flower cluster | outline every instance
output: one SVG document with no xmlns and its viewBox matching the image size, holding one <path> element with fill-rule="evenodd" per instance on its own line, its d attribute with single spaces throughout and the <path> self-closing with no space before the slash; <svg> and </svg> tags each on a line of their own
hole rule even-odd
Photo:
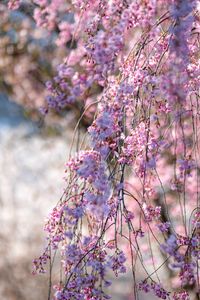
<svg viewBox="0 0 200 300">
<path fill-rule="evenodd" d="M 157 225 L 158 229 L 162 232 L 165 233 L 163 232 L 168 232 L 168 231 L 170 227 L 170 222 L 163 222 L 165 223 L 161 223 Z"/>
<path fill-rule="evenodd" d="M 119 139 L 120 131 L 120 127 L 118 123 L 118 114 L 119 116 L 118 108 L 107 108 L 109 109 L 103 111 L 93 123 L 89 128 L 88 131 L 90 134 L 94 148 L 98 150 L 102 156 L 102 157 L 106 157 L 109 153 L 110 151 L 112 152 L 117 148 Z"/>
<path fill-rule="evenodd" d="M 21 0 L 9 0 L 8 4 L 8 8 L 14 10 L 18 9 L 20 5 Z"/>
<path fill-rule="evenodd" d="M 144 202 L 143 207 L 144 217 L 146 222 L 153 222 L 151 221 L 156 220 L 160 218 L 161 212 L 161 207 L 155 207 L 155 208 L 150 205 L 148 205 L 145 203 Z"/>
<path fill-rule="evenodd" d="M 159 147 L 159 143 L 153 135 L 148 129 L 144 122 L 141 122 L 136 128 L 136 129 L 131 131 L 131 134 L 126 137 L 124 141 L 124 145 L 122 154 L 119 160 L 119 162 L 124 162 L 129 165 L 133 164 L 142 164 L 146 153 L 147 151 L 149 156 L 147 164 L 149 168 L 154 168 L 156 164 L 156 155 L 158 151 Z"/>
<path fill-rule="evenodd" d="M 71 170 L 75 171 L 78 177 L 87 181 L 89 185 L 87 190 L 86 188 L 83 195 L 83 204 L 86 208 L 89 211 L 95 215 L 104 216 L 108 215 L 109 211 L 108 201 L 110 197 L 111 193 L 111 189 L 108 177 L 106 173 L 106 165 L 102 161 L 100 153 L 96 151 L 91 150 L 89 151 L 82 151 L 77 159 L 73 159 L 69 161 L 67 165 Z"/>
<path fill-rule="evenodd" d="M 126 258 L 123 252 L 121 251 L 118 253 L 117 253 L 110 257 L 110 261 L 108 263 L 110 267 L 114 272 L 117 277 L 118 275 L 118 273 L 125 273 L 126 271 L 126 266 L 125 268 L 124 264 L 126 260 Z"/>
<path fill-rule="evenodd" d="M 175 292 L 173 296 L 173 299 L 176 300 L 190 300 L 190 298 L 188 292 L 183 290 L 184 291 Z"/>
<path fill-rule="evenodd" d="M 195 253 L 196 255 L 195 248 L 197 247 L 198 243 L 197 239 L 193 237 L 190 239 L 186 237 L 180 236 L 176 237 L 172 235 L 173 236 L 170 236 L 166 243 L 166 244 L 161 245 L 161 247 L 162 251 L 170 255 L 170 256 L 174 261 L 170 266 L 172 270 L 179 270 L 179 277 L 181 282 L 181 286 L 194 285 L 197 281 L 198 279 L 196 275 L 196 270 L 198 267 L 196 263 L 196 258 L 194 254 Z M 183 254 L 185 253 L 186 255 Z"/>
<path fill-rule="evenodd" d="M 161 285 L 154 282 L 150 283 L 152 284 L 147 283 L 147 282 L 145 279 L 142 283 L 141 281 L 138 286 L 139 286 L 139 290 L 141 290 L 147 293 L 151 291 L 153 291 L 154 295 L 161 299 L 168 299 L 170 294 L 169 292 L 164 289 Z"/>
</svg>

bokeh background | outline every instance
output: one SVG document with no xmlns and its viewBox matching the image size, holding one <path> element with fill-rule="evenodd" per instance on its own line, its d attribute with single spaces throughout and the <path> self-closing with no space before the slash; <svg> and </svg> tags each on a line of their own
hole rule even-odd
<svg viewBox="0 0 200 300">
<path fill-rule="evenodd" d="M 26 8 L 23 12 L 8 11 L 6 5 L 0 3 L 0 131 L 0 218 L 1 222 L 0 231 L 0 299 L 16 300 L 33 299 L 47 299 L 48 287 L 48 277 L 44 275 L 32 276 L 32 260 L 40 255 L 45 244 L 45 237 L 43 230 L 45 218 L 50 210 L 56 203 L 62 193 L 64 185 L 64 167 L 72 138 L 74 121 L 73 111 L 62 118 L 55 114 L 44 119 L 40 114 L 38 108 L 43 106 L 46 92 L 45 83 L 53 75 L 56 67 L 62 59 L 65 53 L 65 48 L 54 47 L 54 33 L 50 35 L 42 29 L 36 29 L 30 13 Z"/>
</svg>

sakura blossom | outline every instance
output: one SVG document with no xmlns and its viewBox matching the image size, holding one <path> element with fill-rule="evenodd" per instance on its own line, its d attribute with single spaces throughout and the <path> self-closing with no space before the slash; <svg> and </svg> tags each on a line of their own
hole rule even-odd
<svg viewBox="0 0 200 300">
<path fill-rule="evenodd" d="M 133 284 L 129 299 L 139 300 L 143 291 L 147 298 L 152 295 L 158 298 L 179 300 L 200 299 L 199 261 L 200 257 L 199 239 L 200 209 L 200 199 L 199 114 L 199 31 L 200 9 L 199 1 L 194 0 L 146 1 L 142 0 L 92 1 L 38 1 L 34 1 L 34 16 L 37 26 L 45 28 L 51 33 L 56 27 L 59 33 L 56 43 L 57 47 L 67 46 L 68 52 L 53 78 L 45 83 L 48 93 L 43 112 L 64 110 L 69 105 L 76 108 L 80 117 L 75 130 L 76 135 L 81 121 L 93 104 L 92 119 L 83 136 L 79 136 L 78 150 L 67 159 L 65 179 L 66 187 L 62 196 L 49 215 L 45 225 L 45 231 L 47 235 L 46 247 L 42 255 L 34 261 L 34 273 L 44 273 L 49 263 L 51 274 L 54 255 L 58 253 L 62 275 L 55 286 L 50 285 L 49 299 L 62 300 L 84 299 L 82 300 L 112 299 L 109 290 L 111 272 L 116 278 L 131 271 Z M 9 1 L 8 8 L 18 9 L 19 3 Z M 137 280 L 137 268 L 141 269 L 143 280 Z M 165 274 L 165 279 L 161 278 L 161 269 Z"/>
</svg>

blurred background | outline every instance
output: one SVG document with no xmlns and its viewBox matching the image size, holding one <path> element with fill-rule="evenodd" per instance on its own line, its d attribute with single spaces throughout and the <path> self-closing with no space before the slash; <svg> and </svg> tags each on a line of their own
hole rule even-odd
<svg viewBox="0 0 200 300">
<path fill-rule="evenodd" d="M 68 112 L 66 119 L 55 114 L 45 118 L 40 115 L 38 108 L 44 105 L 45 93 L 45 82 L 52 77 L 55 71 L 55 67 L 61 62 L 65 54 L 65 49 L 56 47 L 53 42 L 54 34 L 50 35 L 42 29 L 36 29 L 29 11 L 20 12 L 7 10 L 6 5 L 0 3 L 0 130 L 0 216 L 1 220 L 0 233 L 0 299 L 16 300 L 33 299 L 47 299 L 48 287 L 48 278 L 44 275 L 32 276 L 32 260 L 41 254 L 45 243 L 45 237 L 43 233 L 43 229 L 45 218 L 61 196 L 64 185 L 64 167 L 72 138 L 74 119 L 73 112 Z"/>
</svg>

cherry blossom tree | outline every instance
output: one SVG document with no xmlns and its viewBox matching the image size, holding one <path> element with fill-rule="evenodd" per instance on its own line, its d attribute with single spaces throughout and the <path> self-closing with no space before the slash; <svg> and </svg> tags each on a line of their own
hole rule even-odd
<svg viewBox="0 0 200 300">
<path fill-rule="evenodd" d="M 108 288 L 112 283 L 108 278 L 111 271 L 117 276 L 131 270 L 133 278 L 133 288 L 131 299 L 138 299 L 139 292 L 152 293 L 160 299 L 187 300 L 200 298 L 199 262 L 200 256 L 200 202 L 199 101 L 199 83 L 200 79 L 199 60 L 199 20 L 200 0 L 134 0 L 71 0 L 32 0 L 35 6 L 34 15 L 37 26 L 44 27 L 50 31 L 57 29 L 59 33 L 56 43 L 58 47 L 64 44 L 70 45 L 70 51 L 58 69 L 56 76 L 46 83 L 48 94 L 42 111 L 45 115 L 50 110 L 61 110 L 70 104 L 80 107 L 81 116 L 75 130 L 76 136 L 81 118 L 93 116 L 92 124 L 87 128 L 87 139 L 79 140 L 76 153 L 70 156 L 66 164 L 66 188 L 61 198 L 49 215 L 45 227 L 47 235 L 47 244 L 43 254 L 34 261 L 34 272 L 44 273 L 48 264 L 50 282 L 49 299 L 64 300 L 79 300 L 110 299 Z M 55 257 L 59 253 L 62 272 L 60 280 L 52 289 L 51 281 Z M 20 9 L 21 1 L 10 0 L 8 4 L 11 9 Z M 143 280 L 138 283 L 136 267 L 143 270 Z M 167 274 L 167 281 L 160 278 L 162 268 Z"/>
</svg>

